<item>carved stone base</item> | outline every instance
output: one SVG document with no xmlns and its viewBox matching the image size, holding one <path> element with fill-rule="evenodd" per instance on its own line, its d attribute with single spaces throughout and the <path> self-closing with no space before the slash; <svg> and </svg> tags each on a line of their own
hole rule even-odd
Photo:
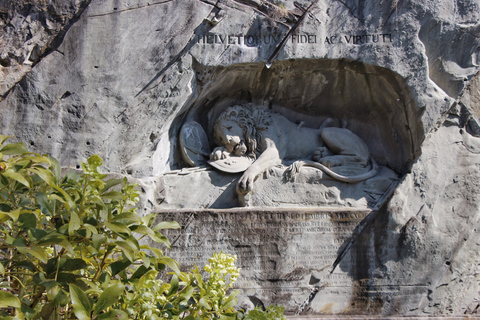
<svg viewBox="0 0 480 320">
<path fill-rule="evenodd" d="M 371 297 L 373 301 L 388 291 L 389 295 L 395 294 L 399 284 L 388 284 L 370 287 L 367 278 L 363 278 L 362 273 L 368 273 L 376 267 L 375 247 L 371 245 L 370 240 L 361 235 L 362 229 L 376 212 L 368 210 L 348 209 L 249 209 L 243 209 L 159 212 L 158 220 L 177 220 L 182 226 L 182 230 L 168 231 L 166 235 L 172 242 L 172 249 L 166 252 L 178 261 L 185 271 L 194 265 L 203 266 L 214 251 L 238 255 L 237 266 L 241 267 L 241 276 L 235 286 L 244 292 L 239 300 L 241 306 L 280 304 L 286 307 L 288 314 L 334 314 L 341 313 L 362 314 L 366 297 Z M 415 299 L 416 295 L 424 292 L 426 288 L 412 285 L 408 299 Z"/>
<path fill-rule="evenodd" d="M 225 174 L 208 167 L 179 170 L 165 174 L 157 182 L 163 186 L 164 194 L 163 203 L 159 206 L 163 209 L 201 209 L 210 208 L 214 209 L 238 207 L 244 206 L 253 207 L 338 207 L 367 209 L 375 206 L 380 198 L 394 181 L 398 179 L 398 175 L 394 171 L 381 166 L 376 176 L 360 183 L 352 184 L 336 181 L 321 171 L 313 168 L 305 167 L 296 176 L 294 181 L 287 180 L 284 175 L 285 167 L 274 167 L 255 181 L 253 192 L 244 197 L 239 197 L 236 192 L 236 183 L 242 174 Z M 360 172 L 341 172 L 346 175 L 354 175 Z"/>
<path fill-rule="evenodd" d="M 328 175 L 317 169 L 306 167 L 302 168 L 302 172 L 296 175 L 295 181 L 286 180 L 284 173 L 285 168 L 281 168 L 275 167 L 270 170 L 269 174 L 265 174 L 257 179 L 254 186 L 254 192 L 239 197 L 240 203 L 248 207 L 318 207 L 322 206 L 333 207 L 360 208 L 366 209 L 374 207 L 380 198 L 394 181 L 398 179 L 398 175 L 391 170 L 385 167 L 381 167 L 378 174 L 374 177 L 362 182 L 353 184 L 340 182 L 328 176 Z M 351 169 L 347 172 L 342 172 L 342 174 L 349 175 L 353 175 L 362 173 L 366 170 L 363 168 L 356 171 Z"/>
</svg>

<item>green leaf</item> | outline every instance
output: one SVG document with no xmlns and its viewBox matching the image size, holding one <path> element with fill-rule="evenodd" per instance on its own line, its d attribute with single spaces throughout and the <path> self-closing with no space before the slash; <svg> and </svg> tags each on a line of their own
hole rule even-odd
<svg viewBox="0 0 480 320">
<path fill-rule="evenodd" d="M 94 314 L 98 314 L 100 312 L 105 310 L 116 302 L 120 296 L 124 291 L 125 287 L 123 284 L 119 283 L 118 284 L 114 284 L 114 285 L 107 288 L 100 296 L 95 306 L 94 313 Z"/>
<path fill-rule="evenodd" d="M 47 263 L 48 258 L 44 248 L 43 248 L 39 246 L 32 246 L 30 247 L 17 247 L 17 250 L 24 255 L 29 254 L 33 256 L 41 261 L 45 263 Z"/>
<path fill-rule="evenodd" d="M 5 171 L 0 173 L 2 175 L 8 178 L 15 180 L 29 188 L 30 188 L 30 185 L 26 178 L 20 174 L 16 172 L 12 169 L 9 169 Z"/>
<path fill-rule="evenodd" d="M 47 294 L 48 300 L 52 302 L 55 305 L 60 305 L 64 306 L 69 302 L 69 298 L 65 291 L 59 286 L 61 285 L 56 285 L 47 290 Z"/>
<path fill-rule="evenodd" d="M 112 309 L 114 310 L 110 310 L 109 312 L 98 315 L 98 319 L 101 320 L 127 320 L 129 319 L 127 314 L 124 311 L 116 309 Z"/>
<path fill-rule="evenodd" d="M 141 218 L 137 215 L 139 214 L 129 211 L 128 211 L 121 214 L 114 216 L 111 220 L 111 222 L 122 222 L 126 224 L 136 223 L 140 223 L 141 222 Z"/>
<path fill-rule="evenodd" d="M 28 168 L 27 170 L 32 173 L 36 174 L 44 181 L 49 185 L 55 184 L 54 183 L 54 177 L 51 171 L 48 170 L 44 168 L 34 167 L 36 168 Z"/>
<path fill-rule="evenodd" d="M 4 135 L 0 135 L 0 144 L 3 145 L 5 141 L 9 139 L 10 138 L 14 137 L 15 136 Z"/>
<path fill-rule="evenodd" d="M 94 234 L 98 234 L 98 230 L 92 225 L 87 223 L 84 223 L 84 227 L 88 230 L 93 234 L 96 235 Z"/>
<path fill-rule="evenodd" d="M 42 308 L 40 312 L 37 316 L 41 318 L 42 319 L 50 319 L 52 314 L 54 314 L 56 305 L 54 302 L 50 302 L 50 303 L 45 304 Z"/>
<path fill-rule="evenodd" d="M 51 275 L 53 273 L 57 270 L 58 257 L 56 257 L 48 259 L 47 263 L 41 265 L 42 269 L 44 270 L 47 275 Z M 44 273 L 37 273 L 37 275 L 41 275 Z M 41 281 L 45 281 L 45 278 L 44 280 Z"/>
<path fill-rule="evenodd" d="M 163 257 L 158 259 L 158 263 L 162 263 L 170 267 L 176 274 L 180 274 L 180 269 L 179 271 L 178 263 L 170 257 L 165 256 Z"/>
<path fill-rule="evenodd" d="M 150 270 L 152 269 L 146 267 L 143 265 L 141 266 L 140 266 L 130 278 L 129 280 L 140 278 L 142 276 Z"/>
<path fill-rule="evenodd" d="M 118 273 L 126 269 L 131 263 L 131 261 L 127 259 L 128 260 L 119 260 L 109 265 L 113 277 L 114 276 L 118 274 Z"/>
<path fill-rule="evenodd" d="M 92 239 L 93 245 L 96 250 L 99 250 L 101 245 L 106 241 L 106 237 L 100 234 L 93 234 Z"/>
<path fill-rule="evenodd" d="M 45 230 L 41 229 L 31 228 L 33 229 L 28 230 L 28 232 L 34 240 L 39 240 L 43 238 L 43 237 L 47 235 L 47 232 Z"/>
<path fill-rule="evenodd" d="M 23 142 L 19 143 L 9 144 L 5 145 L 1 150 L 0 148 L 0 153 L 1 153 L 5 155 L 20 155 L 24 153 L 27 153 L 28 151 Z"/>
<path fill-rule="evenodd" d="M 170 288 L 169 293 L 167 294 L 167 298 L 168 297 L 176 293 L 177 293 L 179 286 L 179 280 L 177 275 L 173 275 L 170 284 L 171 285 Z"/>
<path fill-rule="evenodd" d="M 11 293 L 6 291 L 0 290 L 0 308 L 4 308 L 11 307 L 19 308 L 21 307 L 21 303 L 18 297 L 17 297 Z"/>
<path fill-rule="evenodd" d="M 63 284 L 64 285 L 70 283 L 75 283 L 80 278 L 83 276 L 72 273 L 66 272 L 59 272 L 57 275 L 57 281 Z"/>
<path fill-rule="evenodd" d="M 138 250 L 133 243 L 126 241 L 120 241 L 122 240 L 113 242 L 115 244 L 120 247 L 120 248 L 128 259 L 132 262 L 136 261 L 135 256 L 135 252 L 139 251 Z"/>
<path fill-rule="evenodd" d="M 5 271 L 4 267 L 2 263 L 0 263 L 0 273 L 1 275 L 5 275 Z"/>
<path fill-rule="evenodd" d="M 57 235 L 59 236 L 54 237 L 50 237 L 46 239 L 42 239 L 42 240 L 36 243 L 36 245 L 42 246 L 57 245 L 61 246 L 67 250 L 70 254 L 74 254 L 74 249 L 70 242 L 67 239 L 67 238 L 60 234 Z"/>
<path fill-rule="evenodd" d="M 24 260 L 17 262 L 15 265 L 15 267 L 19 268 L 23 268 L 32 271 L 32 272 L 37 271 L 37 267 L 30 261 L 26 260 Z"/>
<path fill-rule="evenodd" d="M 66 203 L 66 201 L 64 199 L 59 196 L 55 194 L 51 194 L 47 196 L 47 199 L 50 200 L 57 200 L 61 202 L 62 203 Z"/>
<path fill-rule="evenodd" d="M 125 224 L 117 222 L 110 222 L 106 221 L 105 224 L 105 226 L 114 232 L 122 236 L 125 234 L 130 235 L 131 235 L 131 231 L 130 230 Z"/>
<path fill-rule="evenodd" d="M 60 266 L 62 271 L 73 271 L 77 270 L 84 269 L 87 267 L 87 263 L 82 259 L 79 258 L 69 259 L 70 258 L 62 259 L 63 260 Z"/>
<path fill-rule="evenodd" d="M 187 287 L 182 293 L 182 298 L 187 301 L 190 299 L 194 292 L 194 287 L 190 285 L 190 286 Z"/>
<path fill-rule="evenodd" d="M 71 237 L 73 235 L 74 231 L 78 230 L 80 228 L 81 224 L 81 222 L 78 216 L 75 212 L 72 211 L 71 214 L 68 229 L 68 233 Z"/>
<path fill-rule="evenodd" d="M 230 295 L 222 306 L 223 309 L 230 309 L 234 307 L 237 303 L 237 299 L 235 294 L 230 294 Z"/>
<path fill-rule="evenodd" d="M 122 192 L 116 191 L 112 191 L 105 193 L 101 195 L 102 198 L 110 200 L 115 200 L 119 201 L 123 200 L 124 195 L 123 194 Z"/>
<path fill-rule="evenodd" d="M 27 242 L 26 241 L 23 237 L 19 236 L 18 237 L 14 239 L 12 238 L 13 240 L 12 245 L 18 247 L 25 247 L 27 246 Z M 8 241 L 7 242 L 8 244 Z"/>
<path fill-rule="evenodd" d="M 0 224 L 4 223 L 5 221 L 10 220 L 10 217 L 0 212 Z"/>
<path fill-rule="evenodd" d="M 157 238 L 154 231 L 146 226 L 142 225 L 134 225 L 129 227 L 131 231 L 136 233 L 144 235 L 148 235 L 155 241 L 154 237 L 155 238 Z M 161 241 L 156 241 L 159 242 Z"/>
<path fill-rule="evenodd" d="M 53 166 L 54 167 L 52 171 L 54 175 L 56 182 L 60 181 L 61 175 L 61 166 L 59 162 L 54 158 L 50 156 L 48 158 L 51 163 Z"/>
<path fill-rule="evenodd" d="M 63 197 L 65 201 L 64 203 L 67 205 L 67 209 L 72 209 L 76 207 L 75 202 L 73 202 L 71 198 L 67 193 L 66 191 L 59 187 L 55 185 L 50 186 L 52 187 L 59 192 L 60 192 Z"/>
<path fill-rule="evenodd" d="M 152 247 L 149 248 L 154 255 L 158 258 L 164 257 L 163 251 L 160 249 Z"/>
<path fill-rule="evenodd" d="M 77 286 L 73 284 L 69 284 L 69 288 L 71 300 L 74 307 L 74 312 L 79 320 L 89 320 L 92 318 L 90 317 L 92 310 L 92 306 L 91 302 L 85 293 Z"/>
<path fill-rule="evenodd" d="M 5 211 L 0 211 L 1 214 L 4 214 L 10 217 L 15 223 L 18 219 L 21 211 L 21 209 L 19 208 L 12 211 L 4 212 Z"/>
<path fill-rule="evenodd" d="M 154 231 L 165 229 L 179 229 L 182 227 L 175 221 L 165 221 L 161 222 L 151 229 Z"/>
<path fill-rule="evenodd" d="M 198 305 L 208 310 L 210 309 L 210 305 L 208 303 L 208 296 L 204 296 L 199 300 Z"/>
<path fill-rule="evenodd" d="M 112 187 L 120 184 L 123 183 L 123 179 L 110 179 L 106 181 L 104 187 L 102 191 L 104 192 L 108 190 L 108 189 Z"/>
<path fill-rule="evenodd" d="M 35 215 L 31 213 L 26 212 L 19 215 L 18 222 L 19 227 L 23 228 L 24 229 L 32 229 L 36 228 L 36 223 L 37 219 Z"/>
</svg>

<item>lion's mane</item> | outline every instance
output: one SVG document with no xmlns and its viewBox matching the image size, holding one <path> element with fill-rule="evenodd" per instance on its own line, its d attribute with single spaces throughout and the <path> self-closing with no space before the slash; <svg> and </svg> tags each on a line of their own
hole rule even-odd
<svg viewBox="0 0 480 320">
<path fill-rule="evenodd" d="M 222 121 L 235 121 L 243 130 L 245 141 L 247 148 L 247 156 L 256 159 L 261 152 L 259 143 L 261 140 L 263 135 L 268 129 L 271 124 L 271 113 L 262 108 L 254 108 L 250 105 L 235 105 L 228 108 L 219 116 L 214 125 L 214 140 L 217 145 L 221 145 L 221 139 L 218 135 L 218 128 Z"/>
</svg>

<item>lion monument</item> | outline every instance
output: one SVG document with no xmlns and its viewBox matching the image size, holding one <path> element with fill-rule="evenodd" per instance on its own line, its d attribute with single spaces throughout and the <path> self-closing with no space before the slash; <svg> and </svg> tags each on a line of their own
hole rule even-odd
<svg viewBox="0 0 480 320">
<path fill-rule="evenodd" d="M 261 108 L 254 108 L 250 105 L 234 105 L 223 111 L 214 124 L 214 142 L 218 145 L 210 155 L 210 163 L 234 158 L 247 157 L 251 160 L 237 184 L 237 192 L 242 195 L 251 191 L 255 180 L 258 176 L 272 167 L 280 164 L 284 161 L 295 161 L 286 171 L 287 176 L 293 177 L 303 165 L 317 168 L 337 180 L 350 183 L 355 183 L 371 178 L 377 173 L 378 167 L 374 160 L 370 157 L 368 147 L 362 139 L 346 128 L 326 127 L 334 122 L 330 118 L 323 122 L 319 129 L 308 128 L 293 123 L 280 114 Z M 347 176 L 336 173 L 333 168 L 341 166 L 351 166 L 366 167 L 370 165 L 372 169 L 359 175 Z"/>
</svg>

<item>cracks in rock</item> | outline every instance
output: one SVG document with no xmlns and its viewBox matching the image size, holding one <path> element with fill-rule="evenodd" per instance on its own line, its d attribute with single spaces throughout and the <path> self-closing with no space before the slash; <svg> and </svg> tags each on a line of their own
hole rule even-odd
<svg viewBox="0 0 480 320">
<path fill-rule="evenodd" d="M 290 23 L 295 23 L 295 19 L 296 15 L 288 10 L 277 5 L 273 3 L 265 1 L 253 0 L 232 0 L 243 5 L 247 6 L 272 19 L 279 23 L 289 22 Z"/>
<path fill-rule="evenodd" d="M 228 46 L 218 55 L 218 59 L 216 61 L 217 65 L 221 60 L 222 58 L 226 51 L 227 52 L 229 48 L 230 50 L 230 46 Z"/>
<path fill-rule="evenodd" d="M 190 39 L 181 51 L 176 55 L 143 87 L 135 96 L 135 98 L 145 91 L 159 78 L 171 67 L 176 63 L 181 60 L 181 58 L 189 52 L 192 47 L 196 44 L 195 39 L 200 36 L 207 33 L 213 26 L 209 23 L 207 19 L 204 19 L 200 25 L 195 28 L 193 36 Z M 207 16 L 208 17 L 213 13 L 216 15 L 220 9 L 215 4 L 214 7 Z"/>
<path fill-rule="evenodd" d="M 367 216 L 364 220 L 361 221 L 355 229 L 350 236 L 342 245 L 338 250 L 337 257 L 332 265 L 330 272 L 331 275 L 349 250 L 362 233 L 371 225 L 383 207 L 389 202 L 388 200 L 392 197 L 395 190 L 400 183 L 400 180 L 394 180 L 390 185 L 384 193 L 377 202 L 377 204 Z"/>
<path fill-rule="evenodd" d="M 92 0 L 84 0 L 80 6 L 78 11 L 63 27 L 58 33 L 46 46 L 42 53 L 40 52 L 36 60 L 32 62 L 30 72 L 40 61 L 51 53 L 57 51 L 62 54 L 64 54 L 57 49 L 61 44 L 65 36 L 68 31 L 81 17 L 86 8 L 88 7 Z M 27 72 L 16 82 L 2 95 L 0 95 L 0 101 L 6 98 L 18 84 L 23 81 L 29 72 Z"/>
<path fill-rule="evenodd" d="M 390 13 L 385 21 L 382 25 L 382 27 L 386 27 L 385 26 L 388 22 L 392 16 L 394 12 L 397 12 L 397 8 L 395 8 L 395 9 L 390 12 L 392 13 Z"/>
<path fill-rule="evenodd" d="M 197 0 L 199 1 L 209 5 L 211 5 L 219 9 L 217 5 L 219 0 L 218 0 L 214 3 L 213 1 L 203 0 Z"/>
<path fill-rule="evenodd" d="M 397 180 L 392 182 L 383 195 L 379 199 L 376 206 L 372 210 L 365 219 L 360 222 L 350 236 L 337 251 L 337 257 L 327 272 L 328 274 L 332 274 L 350 249 L 363 232 L 371 225 L 372 225 L 377 216 L 388 203 L 398 185 L 399 185 L 401 181 Z M 315 298 L 319 291 L 326 287 L 327 283 L 322 285 L 316 285 L 312 287 L 311 292 L 307 299 L 300 305 L 296 313 L 297 316 L 303 313 Z M 314 281 L 313 284 L 320 282 L 319 278 L 312 276 L 310 284 L 312 284 L 312 277 Z M 322 271 L 326 268 L 324 268 L 319 271 Z"/>
<path fill-rule="evenodd" d="M 355 18 L 363 25 L 365 24 L 364 20 L 358 17 L 354 14 L 353 9 L 350 8 L 345 2 L 341 0 L 336 0 L 345 6 L 353 17 Z"/>
<path fill-rule="evenodd" d="M 312 289 L 310 294 L 305 301 L 301 304 L 300 305 L 299 309 L 294 313 L 297 315 L 301 315 L 314 299 L 320 290 L 326 287 L 327 286 L 325 283 L 324 285 L 318 286 L 314 286 Z"/>
<path fill-rule="evenodd" d="M 132 8 L 128 8 L 120 10 L 116 10 L 116 8 L 114 8 L 114 11 L 107 12 L 93 15 L 89 15 L 88 17 L 96 17 L 107 16 L 113 14 L 121 13 L 135 10 L 145 8 L 151 6 L 163 4 L 175 1 L 173 0 L 162 0 L 164 1 L 160 1 L 149 3 L 145 5 L 139 5 L 136 7 Z"/>
<path fill-rule="evenodd" d="M 290 29 L 281 41 L 267 60 L 266 64 L 271 64 L 271 63 L 275 58 L 279 52 L 283 47 L 290 36 L 298 27 L 302 22 L 307 14 L 308 14 L 310 10 L 318 1 L 319 0 L 314 0 L 309 6 L 307 9 L 305 9 L 303 13 L 292 28 Z"/>
</svg>

